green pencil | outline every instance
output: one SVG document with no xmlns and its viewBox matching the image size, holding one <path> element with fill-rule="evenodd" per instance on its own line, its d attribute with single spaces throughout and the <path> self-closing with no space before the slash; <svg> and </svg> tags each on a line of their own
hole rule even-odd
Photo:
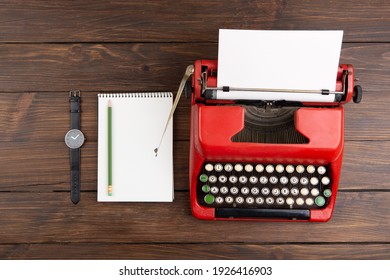
<svg viewBox="0 0 390 280">
<path fill-rule="evenodd" d="M 112 196 L 112 107 L 110 99 L 108 102 L 108 196 Z"/>
</svg>

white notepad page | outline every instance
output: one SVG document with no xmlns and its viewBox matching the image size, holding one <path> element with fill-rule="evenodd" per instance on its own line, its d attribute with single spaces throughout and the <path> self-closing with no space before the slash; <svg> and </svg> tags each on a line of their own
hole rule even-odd
<svg viewBox="0 0 390 280">
<path fill-rule="evenodd" d="M 273 31 L 251 30 L 228 30 L 220 29 L 219 34 L 218 75 L 218 87 L 226 86 L 240 88 L 262 88 L 308 90 L 320 90 L 325 89 L 335 91 L 336 80 L 343 35 L 343 31 Z M 225 99 L 255 99 L 260 95 L 265 100 L 283 100 L 330 102 L 334 101 L 334 95 L 319 95 L 304 93 L 280 93 L 270 92 L 266 93 L 254 92 L 226 92 L 218 91 L 218 98 Z"/>
<path fill-rule="evenodd" d="M 137 202 L 168 202 L 173 201 L 174 189 L 173 174 L 172 121 L 168 127 L 156 158 L 154 149 L 158 146 L 172 106 L 172 93 L 162 92 L 155 93 L 98 94 L 98 201 Z M 108 99 L 112 106 L 112 184 L 113 188 L 112 195 L 108 197 Z"/>
</svg>

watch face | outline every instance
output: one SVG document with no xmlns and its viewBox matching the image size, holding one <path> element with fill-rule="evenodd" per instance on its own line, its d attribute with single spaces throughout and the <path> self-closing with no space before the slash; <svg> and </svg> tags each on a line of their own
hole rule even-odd
<svg viewBox="0 0 390 280">
<path fill-rule="evenodd" d="M 80 130 L 76 129 L 70 129 L 65 136 L 65 142 L 68 147 L 72 149 L 76 149 L 81 147 L 85 140 L 83 133 Z"/>
</svg>

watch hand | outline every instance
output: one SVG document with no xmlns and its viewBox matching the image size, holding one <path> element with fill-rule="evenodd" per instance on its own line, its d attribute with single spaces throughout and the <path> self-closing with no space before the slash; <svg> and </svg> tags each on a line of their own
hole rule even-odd
<svg viewBox="0 0 390 280">
<path fill-rule="evenodd" d="M 79 134 L 75 137 L 71 136 L 72 139 L 75 140 L 78 138 L 80 134 Z"/>
</svg>

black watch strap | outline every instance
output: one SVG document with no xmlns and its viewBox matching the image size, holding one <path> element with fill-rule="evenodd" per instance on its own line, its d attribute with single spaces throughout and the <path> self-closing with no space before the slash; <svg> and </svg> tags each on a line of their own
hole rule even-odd
<svg viewBox="0 0 390 280">
<path fill-rule="evenodd" d="M 80 148 L 75 149 L 70 149 L 69 156 L 70 154 L 70 187 L 71 201 L 76 205 L 80 200 Z M 81 98 L 80 91 L 76 90 L 70 92 L 69 96 L 70 106 L 70 129 L 76 129 L 80 130 L 81 125 L 80 124 L 80 104 Z"/>
</svg>

